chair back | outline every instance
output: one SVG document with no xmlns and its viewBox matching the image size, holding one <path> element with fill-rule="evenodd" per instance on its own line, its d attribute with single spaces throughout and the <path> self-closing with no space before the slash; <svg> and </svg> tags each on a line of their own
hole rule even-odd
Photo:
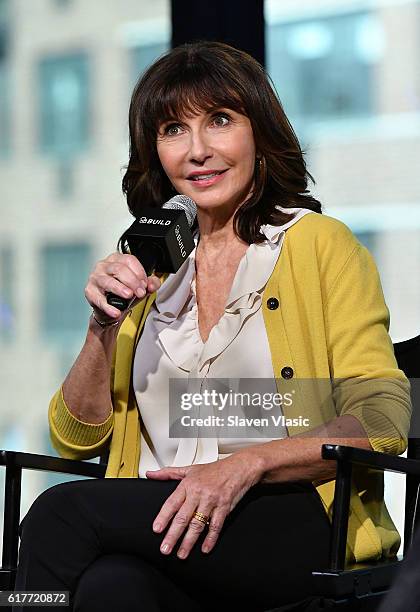
<svg viewBox="0 0 420 612">
<path fill-rule="evenodd" d="M 397 362 L 399 367 L 411 381 L 411 393 L 413 408 L 408 444 L 407 457 L 411 459 L 420 459 L 420 342 L 420 335 L 408 340 L 400 342 L 394 344 L 394 350 Z M 404 535 L 404 555 L 412 541 L 414 531 L 420 519 L 420 484 L 418 478 L 407 474 L 406 481 L 405 518 Z"/>
</svg>

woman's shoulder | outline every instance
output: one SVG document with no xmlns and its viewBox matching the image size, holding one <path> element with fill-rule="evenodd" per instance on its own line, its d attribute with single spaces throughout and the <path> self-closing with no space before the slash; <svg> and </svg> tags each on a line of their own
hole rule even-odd
<svg viewBox="0 0 420 612">
<path fill-rule="evenodd" d="M 346 266 L 357 265 L 367 269 L 372 267 L 372 257 L 368 250 L 364 247 L 346 224 L 336 218 L 323 214 L 313 213 L 304 216 L 301 220 L 290 228 L 286 234 L 284 249 L 284 264 L 287 268 L 290 264 L 297 274 L 301 273 L 306 276 L 322 277 L 327 284 L 333 281 Z"/>
<path fill-rule="evenodd" d="M 333 217 L 324 214 L 316 213 L 306 215 L 297 223 L 290 228 L 287 234 L 290 242 L 298 242 L 301 244 L 315 244 L 316 246 L 325 247 L 329 246 L 333 247 L 338 246 L 343 249 L 353 249 L 361 245 L 356 237 L 348 226 L 341 221 Z"/>
</svg>

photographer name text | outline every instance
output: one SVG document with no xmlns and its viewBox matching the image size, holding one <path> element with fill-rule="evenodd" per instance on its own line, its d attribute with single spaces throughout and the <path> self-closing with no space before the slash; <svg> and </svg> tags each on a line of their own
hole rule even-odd
<svg viewBox="0 0 420 612">
<path fill-rule="evenodd" d="M 301 416 L 293 418 L 288 418 L 283 415 L 271 415 L 268 417 L 261 417 L 255 418 L 241 417 L 237 415 L 232 415 L 225 417 L 213 415 L 209 415 L 205 417 L 193 417 L 189 415 L 183 415 L 180 420 L 182 427 L 269 427 L 270 425 L 288 427 L 309 427 L 310 420 Z"/>
</svg>

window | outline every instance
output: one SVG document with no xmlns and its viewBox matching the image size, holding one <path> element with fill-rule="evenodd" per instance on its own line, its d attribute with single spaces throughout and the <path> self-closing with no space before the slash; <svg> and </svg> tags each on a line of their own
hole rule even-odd
<svg viewBox="0 0 420 612">
<path fill-rule="evenodd" d="M 377 240 L 378 234 L 376 231 L 372 231 L 366 230 L 368 231 L 363 231 L 355 232 L 356 237 L 362 245 L 363 245 L 369 250 L 372 255 L 374 255 L 377 248 Z"/>
<path fill-rule="evenodd" d="M 84 53 L 75 55 L 42 59 L 39 66 L 39 72 L 40 94 L 39 98 L 40 118 L 40 145 L 43 152 L 69 157 L 86 148 L 89 138 L 89 125 L 91 118 L 89 112 L 89 81 L 88 58 Z"/>
<path fill-rule="evenodd" d="M 148 44 L 134 47 L 132 50 L 132 64 L 133 82 L 135 83 L 139 77 L 145 70 L 148 67 L 164 52 L 169 49 L 169 42 L 161 42 Z"/>
<path fill-rule="evenodd" d="M 274 23 L 267 28 L 267 51 L 268 69 L 287 112 L 293 117 L 305 119 L 318 119 L 368 115 L 373 112 L 373 69 L 376 62 L 380 60 L 383 52 L 384 38 L 380 23 L 376 17 L 367 13 L 354 13 L 288 23 Z"/>
<path fill-rule="evenodd" d="M 63 245 L 47 245 L 42 249 L 41 262 L 42 330 L 46 339 L 63 345 L 74 342 L 85 332 L 89 308 L 84 296 L 84 290 L 90 270 L 91 262 L 91 250 L 89 244 L 85 243 Z"/>
<path fill-rule="evenodd" d="M 7 63 L 0 58 L 0 155 L 5 156 L 9 153 L 11 145 L 10 118 L 10 101 L 9 94 L 10 88 L 8 74 L 9 76 Z M 0 32 L 0 38 L 1 36 L 1 30 Z"/>
<path fill-rule="evenodd" d="M 54 4 L 60 9 L 63 8 L 67 8 L 71 5 L 72 1 L 73 0 L 54 0 Z"/>
<path fill-rule="evenodd" d="M 11 4 L 10 0 L 0 0 L 0 30 L 2 34 L 0 48 L 0 57 L 4 57 L 8 46 L 8 39 L 7 35 L 8 31 L 8 27 L 10 22 L 10 12 Z"/>
<path fill-rule="evenodd" d="M 11 339 L 13 335 L 14 316 L 13 297 L 13 280 L 14 276 L 12 247 L 4 246 L 0 248 L 0 339 L 3 341 L 7 341 Z"/>
</svg>

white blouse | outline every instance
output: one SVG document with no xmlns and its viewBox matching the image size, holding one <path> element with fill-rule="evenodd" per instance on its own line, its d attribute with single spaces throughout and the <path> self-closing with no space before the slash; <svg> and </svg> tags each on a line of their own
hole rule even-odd
<svg viewBox="0 0 420 612">
<path fill-rule="evenodd" d="M 199 427 L 188 429 L 190 437 L 169 438 L 169 379 L 178 379 L 177 384 L 181 393 L 201 393 L 205 390 L 243 392 L 246 387 L 246 379 L 262 379 L 254 384 L 261 393 L 277 393 L 268 341 L 261 308 L 262 294 L 280 254 L 286 230 L 311 211 L 303 208 L 288 209 L 278 206 L 282 211 L 295 214 L 294 218 L 281 226 L 263 225 L 259 230 L 267 238 L 262 244 L 251 244 L 240 261 L 222 317 L 212 329 L 206 342 L 202 341 L 198 325 L 198 314 L 195 289 L 195 249 L 176 274 L 171 274 L 157 292 L 156 299 L 149 313 L 136 350 L 133 367 L 133 387 L 142 422 L 141 446 L 139 476 L 145 478 L 145 471 L 167 466 L 179 466 L 211 462 L 228 455 L 243 447 L 285 437 L 288 431 L 280 425 L 276 431 L 277 437 L 258 437 L 203 437 L 210 431 L 206 428 L 201 436 Z M 281 407 L 276 407 L 277 414 L 282 415 Z M 215 407 L 214 414 L 221 414 Z M 238 427 L 234 434 L 238 436 Z"/>
</svg>

